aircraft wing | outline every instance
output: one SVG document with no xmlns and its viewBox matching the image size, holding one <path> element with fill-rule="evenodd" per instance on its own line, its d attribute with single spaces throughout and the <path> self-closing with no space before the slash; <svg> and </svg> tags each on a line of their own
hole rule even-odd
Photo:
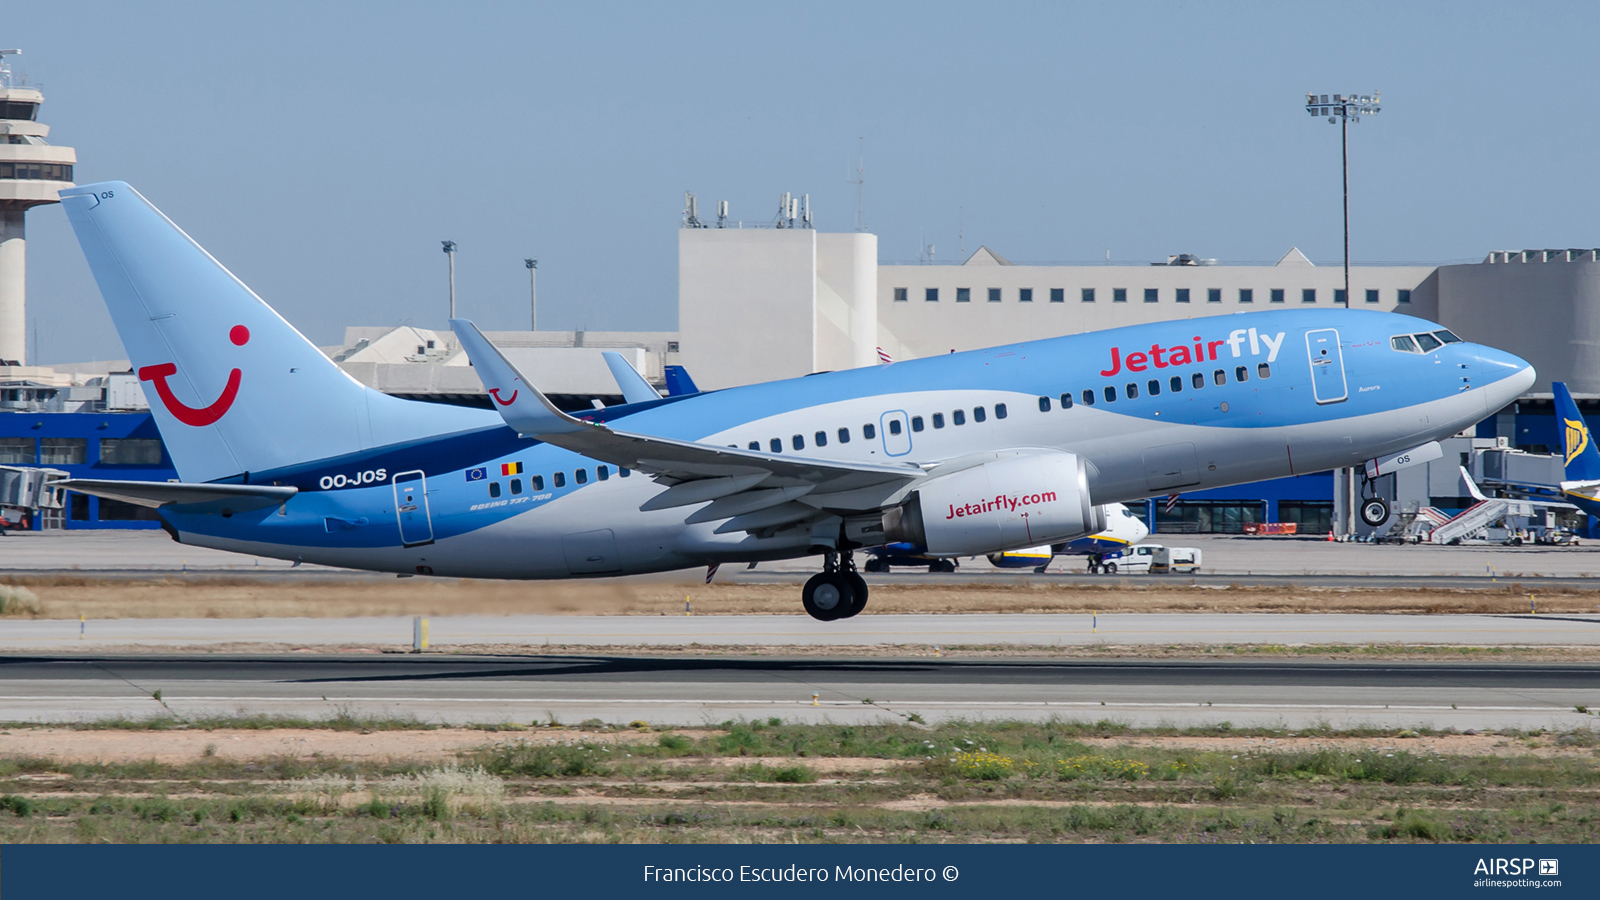
<svg viewBox="0 0 1600 900">
<path fill-rule="evenodd" d="M 839 461 L 761 452 L 619 431 L 602 424 L 578 419 L 558 409 L 507 360 L 469 320 L 453 319 L 451 324 L 505 422 L 520 433 L 601 461 L 647 473 L 670 488 L 640 507 L 646 511 L 710 503 L 685 518 L 690 524 L 728 519 L 717 532 L 752 531 L 781 527 L 835 513 L 875 511 L 900 500 L 911 484 L 925 476 L 921 467 Z"/>
<path fill-rule="evenodd" d="M 209 511 L 209 506 L 215 506 L 217 512 L 243 512 L 282 504 L 299 492 L 297 488 L 285 486 L 137 481 L 131 480 L 67 479 L 55 482 L 53 486 L 108 499 L 112 499 L 150 508 L 157 508 L 169 505 L 181 505 L 192 511 Z"/>
</svg>

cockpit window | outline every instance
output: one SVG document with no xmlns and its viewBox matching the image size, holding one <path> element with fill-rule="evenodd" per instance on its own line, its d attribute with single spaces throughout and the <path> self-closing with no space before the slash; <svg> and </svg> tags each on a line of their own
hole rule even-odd
<svg viewBox="0 0 1600 900">
<path fill-rule="evenodd" d="M 1451 343 L 1462 342 L 1461 339 L 1448 330 L 1440 330 L 1431 333 L 1441 341 L 1446 344 Z"/>
<path fill-rule="evenodd" d="M 1429 352 L 1443 345 L 1443 342 L 1436 338 L 1431 334 L 1425 333 L 1414 335 L 1418 343 L 1424 353 Z"/>
<path fill-rule="evenodd" d="M 1407 335 L 1399 335 L 1391 338 L 1391 345 L 1393 349 L 1400 352 L 1415 353 L 1420 352 L 1411 336 Z"/>
</svg>

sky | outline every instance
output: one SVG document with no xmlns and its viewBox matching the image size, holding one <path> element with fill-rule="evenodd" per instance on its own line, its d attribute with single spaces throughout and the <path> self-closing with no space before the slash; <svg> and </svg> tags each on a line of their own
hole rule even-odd
<svg viewBox="0 0 1600 900">
<path fill-rule="evenodd" d="M 855 228 L 857 160 L 864 160 L 864 216 L 885 261 L 914 261 L 927 243 L 942 262 L 987 245 L 1015 262 L 1151 262 L 1182 251 L 1227 261 L 1271 262 L 1295 245 L 1319 264 L 1342 256 L 1340 129 L 1304 111 L 1306 92 L 1382 93 L 1382 112 L 1350 130 L 1351 257 L 1358 262 L 1472 262 L 1494 249 L 1600 246 L 1594 213 L 1600 190 L 1593 163 L 1600 127 L 1584 100 L 1600 69 L 1600 18 L 1582 3 L 674 3 L 285 2 L 245 4 L 51 1 L 6 10 L 0 46 L 24 49 L 16 65 L 43 88 L 51 141 L 77 148 L 77 182 L 128 181 L 317 344 L 339 344 L 345 325 L 446 326 L 447 270 L 440 240 L 456 241 L 458 311 L 487 330 L 528 328 L 526 257 L 538 257 L 541 329 L 670 330 L 676 327 L 677 245 L 684 190 L 697 193 L 703 219 L 725 198 L 735 221 L 770 222 L 782 193 L 809 194 L 819 230 Z M 27 214 L 31 362 L 43 364 L 125 357 L 61 208 L 48 205 Z"/>
</svg>

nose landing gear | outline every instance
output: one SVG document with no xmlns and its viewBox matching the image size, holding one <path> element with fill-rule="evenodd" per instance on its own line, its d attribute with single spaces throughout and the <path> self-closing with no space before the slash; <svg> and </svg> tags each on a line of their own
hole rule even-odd
<svg viewBox="0 0 1600 900">
<path fill-rule="evenodd" d="M 855 568 L 853 554 L 830 552 L 824 556 L 824 570 L 807 581 L 803 590 L 802 601 L 807 614 L 821 621 L 831 621 L 855 616 L 864 609 L 868 596 L 868 585 Z"/>
</svg>

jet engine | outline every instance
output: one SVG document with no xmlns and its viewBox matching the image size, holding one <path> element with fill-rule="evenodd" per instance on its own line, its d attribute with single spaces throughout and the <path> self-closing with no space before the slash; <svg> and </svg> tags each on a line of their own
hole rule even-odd
<svg viewBox="0 0 1600 900">
<path fill-rule="evenodd" d="M 1005 458 L 929 478 L 901 504 L 883 513 L 884 534 L 888 542 L 907 542 L 924 547 L 933 556 L 969 556 L 1062 542 L 1107 529 L 1105 510 L 1091 503 L 1086 462 L 1074 453 L 1042 452 Z"/>
</svg>

